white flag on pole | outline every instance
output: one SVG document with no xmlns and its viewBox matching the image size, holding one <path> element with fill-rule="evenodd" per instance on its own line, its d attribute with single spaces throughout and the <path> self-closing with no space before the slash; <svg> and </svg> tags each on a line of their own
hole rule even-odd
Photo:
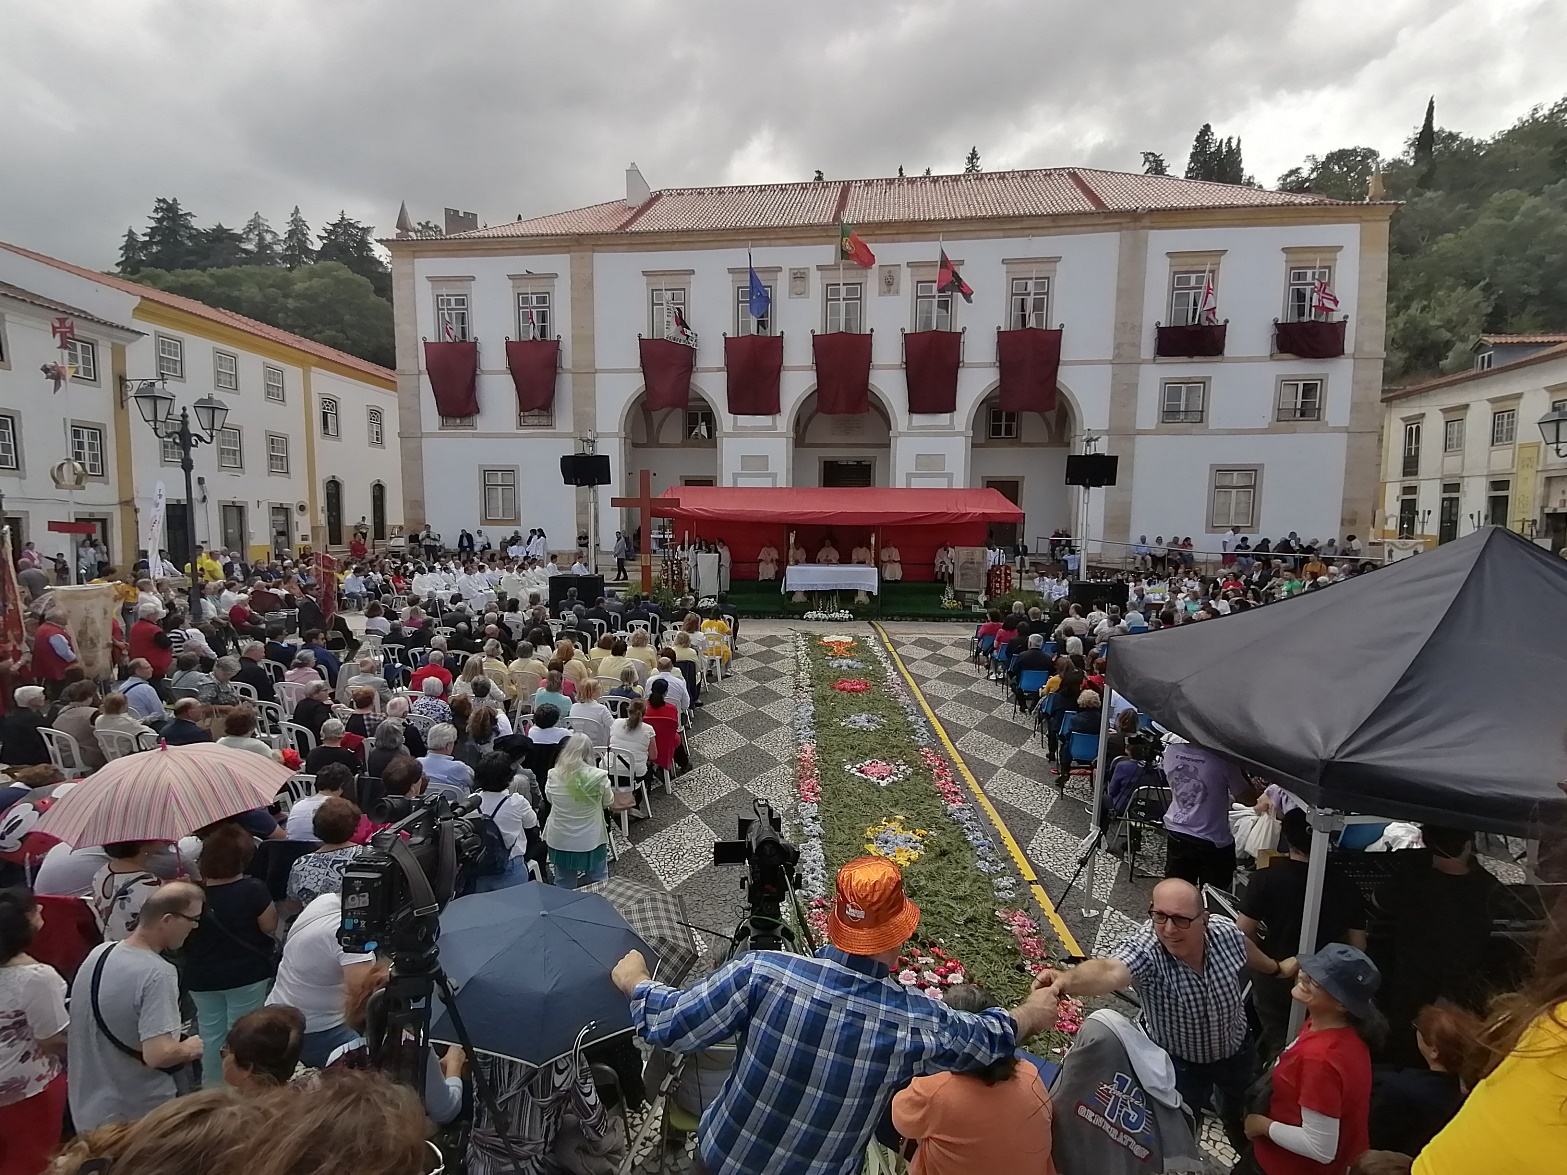
<svg viewBox="0 0 1567 1175">
<path fill-rule="evenodd" d="M 150 561 L 155 558 L 163 540 L 165 511 L 167 494 L 165 482 L 160 481 L 155 484 L 151 507 L 144 528 L 144 545 Z"/>
</svg>

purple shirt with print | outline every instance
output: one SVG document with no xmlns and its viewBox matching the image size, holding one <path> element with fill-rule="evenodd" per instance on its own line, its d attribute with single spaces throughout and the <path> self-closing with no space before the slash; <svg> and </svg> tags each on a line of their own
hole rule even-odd
<svg viewBox="0 0 1567 1175">
<path fill-rule="evenodd" d="M 1165 829 L 1202 839 L 1214 845 L 1225 846 L 1234 844 L 1227 817 L 1231 799 L 1245 793 L 1247 785 L 1243 773 L 1234 764 L 1211 751 L 1191 744 L 1172 743 L 1164 749 L 1162 764 L 1173 797 L 1164 820 Z"/>
</svg>

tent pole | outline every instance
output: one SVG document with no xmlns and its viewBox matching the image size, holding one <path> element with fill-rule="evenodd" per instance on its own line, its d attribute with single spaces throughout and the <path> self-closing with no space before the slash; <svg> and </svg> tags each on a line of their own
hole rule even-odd
<svg viewBox="0 0 1567 1175">
<path fill-rule="evenodd" d="M 1109 666 L 1109 643 L 1107 640 L 1104 690 L 1101 699 L 1101 722 L 1093 778 L 1092 798 L 1089 811 L 1091 830 L 1097 832 L 1100 827 L 1099 814 L 1103 799 L 1111 709 L 1110 700 L 1113 692 Z M 1100 838 L 1096 835 L 1092 842 L 1083 889 L 1083 904 L 1082 912 L 1085 917 L 1097 917 L 1102 911 L 1097 907 L 1095 895 L 1097 863 L 1100 852 Z"/>
<path fill-rule="evenodd" d="M 1298 952 L 1300 957 L 1314 952 L 1318 933 L 1321 903 L 1325 882 L 1326 862 L 1330 847 L 1330 835 L 1335 818 L 1331 811 L 1308 805 L 1308 815 L 1313 830 Z M 1298 1035 L 1305 1016 L 1304 1006 L 1292 1000 L 1288 1036 L 1291 1041 Z"/>
</svg>

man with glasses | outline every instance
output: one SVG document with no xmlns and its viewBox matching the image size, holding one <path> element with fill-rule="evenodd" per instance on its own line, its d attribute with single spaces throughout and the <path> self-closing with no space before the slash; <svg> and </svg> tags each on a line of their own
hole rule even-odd
<svg viewBox="0 0 1567 1175">
<path fill-rule="evenodd" d="M 198 1036 L 181 1037 L 178 971 L 161 954 L 179 949 L 202 918 L 205 896 L 199 887 L 187 882 L 167 882 L 143 903 L 136 926 L 123 941 L 98 945 L 85 959 L 73 980 L 68 1044 L 70 1064 L 69 1099 L 73 1122 L 81 1132 L 113 1122 L 136 1120 L 178 1094 L 173 1069 L 201 1058 L 202 1042 Z"/>
<path fill-rule="evenodd" d="M 1154 887 L 1147 923 L 1106 958 L 1088 960 L 1070 970 L 1042 972 L 1035 984 L 1049 987 L 1056 995 L 1095 996 L 1135 986 L 1142 1005 L 1142 1023 L 1151 1039 L 1172 1056 L 1178 1089 L 1186 1103 L 1199 1115 L 1216 1089 L 1217 1111 L 1236 1150 L 1244 1148 L 1245 1093 L 1253 1075 L 1254 1050 L 1247 1046 L 1247 1023 L 1243 994 L 1248 966 L 1264 974 L 1293 974 L 1293 960 L 1280 963 L 1267 957 L 1229 918 L 1209 916 L 1195 885 L 1172 877 Z"/>
</svg>

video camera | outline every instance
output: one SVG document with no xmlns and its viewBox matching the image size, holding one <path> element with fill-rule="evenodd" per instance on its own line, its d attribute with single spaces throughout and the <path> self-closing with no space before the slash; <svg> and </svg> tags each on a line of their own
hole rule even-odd
<svg viewBox="0 0 1567 1175">
<path fill-rule="evenodd" d="M 801 850 L 782 836 L 782 820 L 765 800 L 758 799 L 753 803 L 754 818 L 739 818 L 737 840 L 714 842 L 712 862 L 716 865 L 746 865 L 749 873 L 745 882 L 747 913 L 732 939 L 731 956 L 751 949 L 768 950 L 798 949 L 795 930 L 782 920 L 783 902 L 792 901 L 800 926 L 806 926 L 795 892 L 800 883 L 797 871 Z"/>
</svg>

